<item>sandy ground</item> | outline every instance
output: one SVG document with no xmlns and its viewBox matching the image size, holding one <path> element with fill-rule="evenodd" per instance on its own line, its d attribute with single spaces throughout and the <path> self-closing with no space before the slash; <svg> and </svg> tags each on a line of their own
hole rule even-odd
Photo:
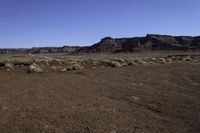
<svg viewBox="0 0 200 133">
<path fill-rule="evenodd" d="M 40 132 L 44 133 L 66 133 L 70 132 L 75 133 L 134 133 L 159 133 L 163 132 L 178 133 L 200 133 L 200 64 L 176 63 L 173 64 L 157 65 L 149 65 L 131 66 L 119 68 L 112 68 L 110 67 L 94 69 L 88 69 L 63 73 L 52 73 L 28 74 L 21 68 L 17 68 L 8 72 L 4 70 L 0 70 L 0 132 L 5 133 L 36 133 Z"/>
</svg>

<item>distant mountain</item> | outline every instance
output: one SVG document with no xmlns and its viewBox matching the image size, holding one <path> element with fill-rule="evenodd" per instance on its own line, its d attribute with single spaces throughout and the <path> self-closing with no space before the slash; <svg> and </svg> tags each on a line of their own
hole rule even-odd
<svg viewBox="0 0 200 133">
<path fill-rule="evenodd" d="M 123 38 L 115 38 L 107 37 L 103 38 L 100 42 L 95 44 L 91 46 L 86 46 L 82 47 L 78 46 L 73 46 L 53 47 L 36 47 L 28 49 L 22 49 L 24 48 L 16 49 L 0 49 L 0 54 L 9 54 L 30 53 L 77 53 L 104 53 L 109 52 L 107 53 L 126 52 L 134 52 L 145 51 L 166 50 L 200 50 L 200 36 L 193 37 L 191 36 L 176 36 L 164 35 L 148 34 L 144 37 Z"/>
<path fill-rule="evenodd" d="M 0 49 L 0 54 L 16 54 L 31 53 L 70 53 L 75 51 L 81 47 L 77 46 L 64 46 L 62 47 L 37 47 L 22 49 L 24 48 L 14 49 Z"/>
</svg>

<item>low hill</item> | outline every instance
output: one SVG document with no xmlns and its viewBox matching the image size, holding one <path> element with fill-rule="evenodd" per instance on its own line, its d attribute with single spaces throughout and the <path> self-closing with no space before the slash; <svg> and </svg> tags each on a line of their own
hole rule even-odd
<svg viewBox="0 0 200 133">
<path fill-rule="evenodd" d="M 34 53 L 70 53 L 75 51 L 81 47 L 78 46 L 65 46 L 61 47 L 37 47 L 29 48 L 23 49 L 25 48 L 13 49 L 0 49 L 0 54 L 19 54 Z"/>
</svg>

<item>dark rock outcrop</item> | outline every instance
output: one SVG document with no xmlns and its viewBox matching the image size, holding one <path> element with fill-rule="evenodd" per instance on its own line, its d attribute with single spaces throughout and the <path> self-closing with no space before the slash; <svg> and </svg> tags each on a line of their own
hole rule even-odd
<svg viewBox="0 0 200 133">
<path fill-rule="evenodd" d="M 196 37 L 186 36 L 179 36 L 161 35 L 149 34 L 145 37 L 125 38 L 113 39 L 115 38 L 108 37 L 104 38 L 98 43 L 91 46 L 86 49 L 83 50 L 83 51 L 79 49 L 78 53 L 79 52 L 113 52 L 111 53 L 118 52 L 128 52 L 143 51 L 162 50 L 200 50 L 200 36 Z"/>
</svg>

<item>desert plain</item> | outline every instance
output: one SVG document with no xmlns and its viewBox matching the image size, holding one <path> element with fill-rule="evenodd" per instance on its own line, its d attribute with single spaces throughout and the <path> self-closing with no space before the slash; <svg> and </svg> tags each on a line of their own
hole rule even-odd
<svg viewBox="0 0 200 133">
<path fill-rule="evenodd" d="M 168 133 L 200 133 L 200 56 L 199 52 L 146 52 L 144 53 L 86 54 L 75 55 L 63 54 L 22 54 L 0 55 L 0 132 L 31 133 L 66 133 L 70 132 L 75 133 L 154 133 L 159 133 L 163 132 Z"/>
</svg>

